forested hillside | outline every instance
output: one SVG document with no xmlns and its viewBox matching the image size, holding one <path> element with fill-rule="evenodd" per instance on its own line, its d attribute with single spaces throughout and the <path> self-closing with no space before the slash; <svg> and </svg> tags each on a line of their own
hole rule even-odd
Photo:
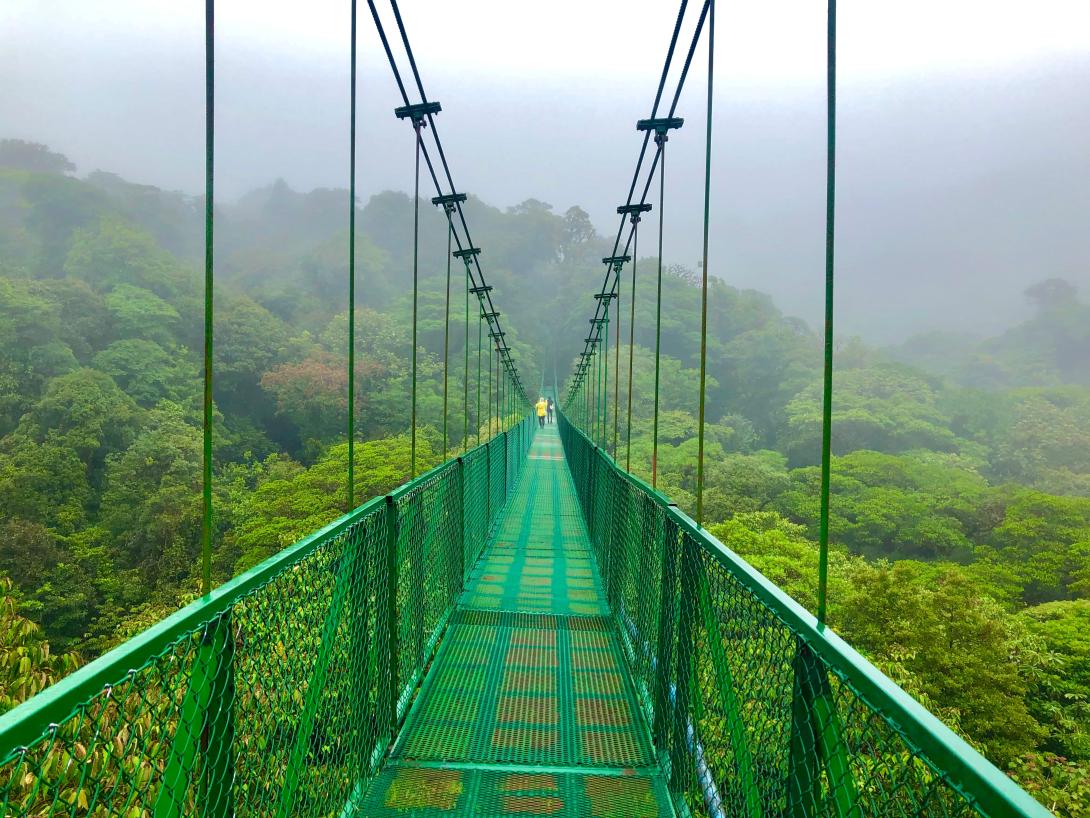
<svg viewBox="0 0 1090 818">
<path fill-rule="evenodd" d="M 1041 269 L 1041 283 L 1026 292 L 1038 314 L 994 339 L 925 335 L 892 350 L 841 338 L 835 380 L 830 622 L 844 637 L 1063 816 L 1090 816 L 1090 308 L 1072 286 Z M 0 592 L 5 597 L 0 662 L 3 710 L 179 606 L 195 594 L 200 515 L 201 200 L 96 172 L 80 177 L 66 159 L 42 146 L 0 141 Z M 345 462 L 347 193 L 336 189 L 299 193 L 278 182 L 217 209 L 215 502 L 217 582 L 255 564 L 343 511 Z M 815 598 L 821 347 L 815 329 L 782 314 L 768 296 L 714 279 L 710 297 L 706 521 L 716 535 L 810 608 Z M 562 379 L 579 349 L 611 246 L 581 211 L 530 200 L 504 211 L 471 198 L 466 213 L 526 384 Z M 357 406 L 357 489 L 364 497 L 389 490 L 407 478 L 412 201 L 387 191 L 358 206 Z M 671 266 L 664 280 L 660 487 L 691 511 L 695 481 L 700 292 L 694 272 Z M 425 464 L 442 460 L 442 368 L 446 227 L 441 212 L 422 207 L 421 358 Z M 639 258 L 631 467 L 643 476 L 650 470 L 655 258 Z M 463 274 L 456 263 L 452 303 L 450 449 L 461 447 L 465 333 Z M 470 392 L 476 387 L 476 312 L 470 324 Z M 622 411 L 618 458 L 624 464 L 627 440 Z"/>
</svg>

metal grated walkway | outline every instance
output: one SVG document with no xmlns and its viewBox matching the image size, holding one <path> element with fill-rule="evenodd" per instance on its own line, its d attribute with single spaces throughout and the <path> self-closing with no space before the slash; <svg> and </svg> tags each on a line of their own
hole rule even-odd
<svg viewBox="0 0 1090 818">
<path fill-rule="evenodd" d="M 648 728 L 637 702 L 612 625 L 586 529 L 555 424 L 538 431 L 520 481 L 488 545 L 473 572 L 386 767 L 370 787 L 361 810 L 369 818 L 392 816 L 562 816 L 575 818 L 651 818 L 674 815 L 665 785 L 655 764 Z"/>
</svg>

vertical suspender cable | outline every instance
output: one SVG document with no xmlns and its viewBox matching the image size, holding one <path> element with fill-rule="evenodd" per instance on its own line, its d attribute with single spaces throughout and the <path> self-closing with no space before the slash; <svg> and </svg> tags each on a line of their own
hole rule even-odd
<svg viewBox="0 0 1090 818">
<path fill-rule="evenodd" d="M 630 312 L 629 339 L 628 379 L 627 408 L 626 435 L 626 471 L 631 472 L 631 443 L 632 421 L 633 385 L 634 336 L 636 306 L 636 266 L 638 258 L 638 224 L 640 220 L 640 213 L 633 213 L 631 217 L 633 226 L 632 277 Z"/>
<path fill-rule="evenodd" d="M 488 387 L 487 398 L 488 420 L 486 439 L 491 439 L 493 432 L 493 360 L 492 331 L 490 327 L 489 332 L 490 341 L 488 361 Z"/>
<path fill-rule="evenodd" d="M 825 314 L 821 478 L 819 544 L 818 623 L 822 627 L 826 621 L 831 457 L 831 425 L 833 362 L 835 179 L 836 75 L 836 0 L 828 0 L 827 23 L 827 165 L 825 271 Z"/>
<path fill-rule="evenodd" d="M 607 299 L 603 310 L 604 320 L 602 332 L 602 367 L 603 373 L 602 396 L 602 414 L 601 429 L 602 447 L 609 452 L 607 431 L 609 395 L 609 358 L 608 354 L 609 328 L 609 299 Z"/>
<path fill-rule="evenodd" d="M 613 456 L 616 461 L 619 456 L 618 442 L 619 428 L 619 409 L 620 359 L 621 321 L 620 317 L 621 303 L 620 295 L 621 291 L 620 275 L 622 267 L 618 264 L 616 271 L 615 341 L 614 392 L 613 445 Z"/>
<path fill-rule="evenodd" d="M 212 508 L 212 416 L 213 322 L 213 283 L 214 143 L 214 0 L 205 0 L 205 89 L 206 95 L 205 126 L 205 264 L 204 295 L 204 351 L 202 439 L 202 533 L 201 587 L 203 595 L 211 592 Z"/>
<path fill-rule="evenodd" d="M 350 51 L 350 135 L 349 206 L 348 291 L 348 412 L 347 428 L 348 450 L 347 496 L 349 512 L 355 507 L 354 494 L 354 442 L 355 432 L 354 423 L 355 401 L 355 194 L 356 172 L 356 104 L 357 50 L 357 1 L 351 1 Z"/>
<path fill-rule="evenodd" d="M 699 411 L 698 418 L 698 449 L 696 511 L 696 523 L 703 526 L 704 445 L 705 441 L 706 367 L 707 350 L 709 233 L 712 141 L 714 47 L 715 17 L 715 0 L 709 0 L 707 106 L 703 246 L 702 269 L 701 334 Z"/>
<path fill-rule="evenodd" d="M 661 317 L 663 254 L 664 194 L 667 133 L 659 133 L 656 137 L 659 147 L 659 164 L 660 180 L 658 254 L 656 310 L 655 339 L 655 360 L 653 432 L 652 467 L 652 488 L 657 488 L 657 463 L 658 441 L 661 338 Z"/>
<path fill-rule="evenodd" d="M 464 350 L 464 383 L 463 406 L 463 453 L 468 452 L 468 407 L 469 385 L 469 349 L 470 335 L 469 331 L 470 317 L 470 298 L 471 278 L 469 262 L 467 258 L 465 265 L 465 327 Z"/>
<path fill-rule="evenodd" d="M 421 131 L 422 127 L 422 119 L 413 116 L 413 123 L 415 139 L 415 172 L 414 205 L 413 264 L 412 348 L 412 386 L 411 409 L 412 420 L 411 435 L 411 477 L 415 478 L 417 471 L 417 416 L 418 312 L 419 217 L 420 157 L 422 145 Z"/>
<path fill-rule="evenodd" d="M 476 385 L 477 389 L 476 402 L 476 411 L 475 420 L 477 428 L 476 440 L 478 446 L 481 442 L 481 394 L 482 364 L 482 355 L 483 351 L 482 344 L 483 323 L 484 319 L 483 314 L 483 308 L 479 308 L 478 335 L 477 353 L 478 351 L 478 361 Z"/>
<path fill-rule="evenodd" d="M 449 331 L 452 245 L 453 237 L 453 229 L 452 217 L 453 205 L 444 205 L 448 221 L 448 242 L 444 323 L 444 354 L 443 377 L 443 460 L 447 458 L 448 444 L 448 386 L 449 364 Z"/>
</svg>

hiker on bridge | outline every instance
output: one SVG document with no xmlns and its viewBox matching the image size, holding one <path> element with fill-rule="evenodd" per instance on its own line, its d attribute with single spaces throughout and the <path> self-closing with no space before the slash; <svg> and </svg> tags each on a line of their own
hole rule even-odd
<svg viewBox="0 0 1090 818">
<path fill-rule="evenodd" d="M 539 427 L 544 427 L 548 410 L 548 403 L 544 397 L 540 397 L 535 407 L 539 425 Z"/>
<path fill-rule="evenodd" d="M 554 410 L 555 406 L 553 398 L 550 396 L 547 400 L 547 422 L 551 425 L 553 422 Z"/>
</svg>

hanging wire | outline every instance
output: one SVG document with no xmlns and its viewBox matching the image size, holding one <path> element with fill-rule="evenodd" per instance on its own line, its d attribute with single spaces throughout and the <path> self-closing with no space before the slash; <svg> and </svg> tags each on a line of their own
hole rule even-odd
<svg viewBox="0 0 1090 818">
<path fill-rule="evenodd" d="M 212 497 L 213 335 L 214 235 L 213 231 L 214 201 L 214 32 L 215 7 L 214 0 L 205 0 L 205 149 L 205 226 L 204 327 L 204 353 L 202 435 L 202 528 L 201 535 L 202 557 L 201 591 L 205 596 L 211 592 L 211 561 L 213 516 Z"/>
<path fill-rule="evenodd" d="M 472 284 L 472 278 L 468 261 L 465 265 L 465 327 L 464 350 L 464 376 L 463 413 L 463 453 L 468 452 L 468 442 L 469 375 L 470 311 L 470 291 Z"/>
<path fill-rule="evenodd" d="M 663 132 L 656 135 L 658 145 L 659 187 L 659 222 L 655 333 L 655 365 L 653 406 L 652 475 L 652 488 L 657 488 L 657 467 L 660 394 L 661 318 L 663 256 L 664 195 L 667 133 Z"/>
<path fill-rule="evenodd" d="M 698 418 L 698 449 L 696 511 L 696 521 L 699 526 L 703 525 L 703 502 L 707 353 L 709 233 L 711 180 L 714 48 L 715 18 L 715 0 L 710 0 L 708 30 L 708 59 L 706 145 L 702 275 L 700 373 L 699 411 Z"/>
<path fill-rule="evenodd" d="M 626 471 L 631 472 L 631 451 L 633 388 L 634 338 L 636 307 L 636 284 L 637 280 L 636 267 L 638 256 L 638 225 L 641 219 L 639 212 L 633 212 L 630 217 L 632 222 L 632 268 L 630 306 L 628 375 L 627 408 L 626 433 Z"/>
<path fill-rule="evenodd" d="M 355 403 L 355 223 L 356 181 L 357 59 L 357 1 L 351 1 L 350 49 L 350 135 L 349 206 L 348 291 L 348 408 L 347 433 L 348 445 L 347 495 L 349 512 L 355 507 L 354 482 L 354 454 L 355 432 L 354 423 Z"/>
<path fill-rule="evenodd" d="M 414 115 L 413 122 L 416 149 L 415 154 L 414 219 L 413 240 L 413 285 L 412 308 L 412 348 L 411 449 L 411 477 L 415 478 L 417 471 L 417 390 L 418 366 L 418 276 L 419 248 L 419 208 L 420 166 L 422 142 L 421 138 L 422 120 Z"/>
<path fill-rule="evenodd" d="M 452 249 L 453 233 L 452 213 L 453 205 L 447 204 L 443 206 L 448 220 L 446 281 L 444 319 L 444 354 L 443 377 L 443 454 L 445 460 L 448 449 L 448 388 L 449 366 L 449 333 Z"/>
<path fill-rule="evenodd" d="M 828 0 L 827 15 L 827 174 L 825 260 L 825 316 L 824 349 L 821 480 L 820 499 L 818 608 L 817 617 L 819 626 L 825 626 L 827 611 L 828 557 L 831 460 L 831 431 L 833 363 L 835 196 L 836 58 L 836 0 Z"/>
<path fill-rule="evenodd" d="M 619 413 L 620 381 L 621 309 L 621 296 L 620 278 L 622 266 L 617 264 L 616 269 L 617 280 L 616 285 L 615 325 L 614 396 L 613 439 L 613 454 L 614 460 L 618 459 L 619 453 L 618 445 L 619 441 Z"/>
<path fill-rule="evenodd" d="M 476 412 L 475 419 L 477 428 L 476 443 L 480 446 L 481 438 L 481 403 L 482 359 L 483 350 L 482 343 L 482 337 L 484 320 L 483 305 L 480 312 L 478 324 L 477 363 L 477 379 Z"/>
</svg>

